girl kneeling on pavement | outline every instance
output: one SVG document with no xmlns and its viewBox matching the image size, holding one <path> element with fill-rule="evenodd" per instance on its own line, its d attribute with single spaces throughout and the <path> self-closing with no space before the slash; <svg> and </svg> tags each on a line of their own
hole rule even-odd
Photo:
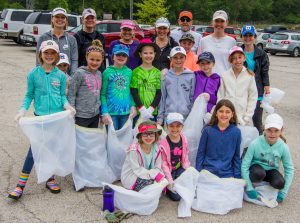
<svg viewBox="0 0 300 223">
<path fill-rule="evenodd" d="M 294 173 L 294 168 L 290 152 L 285 140 L 282 135 L 283 125 L 283 119 L 277 114 L 271 114 L 267 116 L 265 123 L 264 133 L 251 143 L 242 162 L 242 177 L 246 180 L 247 184 L 246 192 L 249 198 L 254 199 L 258 199 L 258 194 L 253 185 L 253 183 L 258 183 L 262 181 L 268 181 L 272 187 L 279 190 L 276 201 L 281 202 L 285 199 L 292 181 Z M 280 162 L 282 162 L 284 170 L 284 178 L 279 171 L 280 166 Z"/>
<path fill-rule="evenodd" d="M 167 117 L 166 122 L 168 133 L 167 137 L 160 141 L 160 146 L 162 154 L 162 168 L 167 180 L 168 180 L 169 184 L 167 187 L 166 194 L 171 200 L 175 201 L 179 201 L 181 198 L 179 194 L 173 191 L 174 181 L 177 178 L 190 166 L 188 155 L 189 151 L 187 147 L 188 146 L 187 142 L 187 138 L 182 133 L 184 118 L 180 113 L 169 113 Z"/>
<path fill-rule="evenodd" d="M 198 149 L 196 160 L 196 168 L 199 172 L 203 169 L 207 170 L 217 176 L 221 178 L 228 178 L 232 177 L 237 178 L 241 178 L 241 163 L 240 154 L 241 134 L 240 130 L 236 127 L 237 123 L 237 118 L 234 106 L 232 102 L 226 99 L 223 99 L 217 103 L 213 113 L 209 124 L 203 129 Z"/>
<path fill-rule="evenodd" d="M 19 113 L 16 115 L 15 120 L 18 124 L 20 118 L 24 117 L 26 112 L 29 108 L 32 101 L 34 101 L 34 114 L 37 116 L 48 115 L 62 111 L 65 109 L 70 110 L 73 115 L 75 115 L 75 110 L 69 104 L 65 96 L 66 86 L 66 79 L 65 74 L 56 67 L 56 65 L 59 60 L 59 47 L 53 40 L 48 40 L 41 43 L 38 58 L 41 65 L 34 68 L 27 76 L 27 90 Z M 21 197 L 34 163 L 32 152 L 30 147 L 25 160 L 22 171 L 20 174 L 16 188 L 7 197 L 17 200 Z M 46 188 L 50 190 L 53 193 L 60 193 L 60 188 L 53 175 L 46 183 Z"/>
<path fill-rule="evenodd" d="M 161 166 L 161 152 L 158 147 L 157 143 L 162 132 L 162 130 L 158 129 L 156 123 L 152 121 L 143 121 L 139 126 L 137 136 L 136 134 L 137 141 L 131 145 L 127 151 L 125 161 L 122 168 L 121 177 L 121 181 L 124 187 L 131 190 L 139 191 L 145 187 L 150 185 L 156 182 L 160 182 L 164 179 L 164 175 Z"/>
</svg>

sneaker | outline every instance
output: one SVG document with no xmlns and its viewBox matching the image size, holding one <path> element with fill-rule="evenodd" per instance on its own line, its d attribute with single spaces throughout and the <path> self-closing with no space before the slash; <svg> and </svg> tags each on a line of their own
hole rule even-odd
<svg viewBox="0 0 300 223">
<path fill-rule="evenodd" d="M 12 199 L 17 200 L 20 198 L 21 198 L 21 197 L 23 193 L 23 189 L 21 187 L 17 186 L 11 193 L 9 193 L 8 197 Z"/>
<path fill-rule="evenodd" d="M 54 179 L 50 179 L 52 180 L 48 180 L 46 184 L 46 188 L 50 190 L 51 193 L 56 193 L 54 194 L 59 193 L 61 192 L 59 191 L 61 191 L 59 186 L 56 180 Z"/>
</svg>

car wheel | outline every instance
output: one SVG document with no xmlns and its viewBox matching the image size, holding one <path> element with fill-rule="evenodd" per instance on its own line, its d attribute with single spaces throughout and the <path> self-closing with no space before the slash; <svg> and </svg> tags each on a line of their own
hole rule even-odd
<svg viewBox="0 0 300 223">
<path fill-rule="evenodd" d="M 292 54 L 293 57 L 298 57 L 299 55 L 299 48 L 296 47 L 293 51 Z"/>
<path fill-rule="evenodd" d="M 261 44 L 257 44 L 257 47 L 262 50 L 263 50 L 263 45 Z"/>
<path fill-rule="evenodd" d="M 271 55 L 276 55 L 276 52 L 270 52 Z"/>
</svg>

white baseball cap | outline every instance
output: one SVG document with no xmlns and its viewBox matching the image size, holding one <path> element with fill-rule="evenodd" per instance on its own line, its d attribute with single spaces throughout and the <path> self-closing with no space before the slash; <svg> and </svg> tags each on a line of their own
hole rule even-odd
<svg viewBox="0 0 300 223">
<path fill-rule="evenodd" d="M 155 25 L 156 28 L 161 27 L 165 27 L 169 28 L 170 27 L 170 23 L 168 19 L 164 17 L 160 17 L 162 18 L 157 19 Z"/>
<path fill-rule="evenodd" d="M 43 52 L 49 49 L 51 49 L 57 52 L 58 54 L 59 52 L 59 47 L 55 41 L 51 40 L 47 40 L 42 42 L 40 47 L 39 50 L 39 51 Z"/>
<path fill-rule="evenodd" d="M 55 15 L 61 14 L 65 16 L 66 17 L 67 17 L 67 13 L 65 9 L 59 7 L 52 10 L 52 16 L 57 16 Z"/>
<path fill-rule="evenodd" d="M 213 15 L 213 20 L 220 19 L 224 20 L 225 21 L 229 20 L 228 19 L 228 16 L 226 12 L 223 10 L 220 10 L 216 11 Z"/>
<path fill-rule="evenodd" d="M 281 116 L 275 113 L 274 113 L 272 114 L 271 114 L 266 117 L 265 124 L 265 129 L 274 128 L 279 129 L 277 130 L 281 130 L 283 126 L 283 120 Z"/>
<path fill-rule="evenodd" d="M 175 122 L 180 122 L 178 123 L 184 124 L 184 116 L 183 118 L 182 114 L 178 113 L 169 113 L 167 116 L 166 122 L 168 125 L 171 124 Z"/>
<path fill-rule="evenodd" d="M 180 53 L 186 56 L 186 52 L 184 48 L 180 46 L 177 46 L 173 48 L 172 49 L 170 53 L 170 57 L 172 57 L 176 55 L 178 53 Z"/>
<path fill-rule="evenodd" d="M 59 55 L 60 59 L 58 63 L 56 64 L 58 65 L 64 63 L 65 63 L 69 65 L 70 65 L 69 60 L 67 54 L 63 53 L 60 53 Z"/>
</svg>

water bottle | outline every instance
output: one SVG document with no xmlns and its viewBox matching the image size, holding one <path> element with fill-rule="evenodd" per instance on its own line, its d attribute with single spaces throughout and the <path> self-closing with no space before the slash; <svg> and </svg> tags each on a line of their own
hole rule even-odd
<svg viewBox="0 0 300 223">
<path fill-rule="evenodd" d="M 114 212 L 114 190 L 110 187 L 106 185 L 105 187 L 104 185 L 103 194 L 103 211 L 108 210 L 110 212 Z"/>
</svg>

